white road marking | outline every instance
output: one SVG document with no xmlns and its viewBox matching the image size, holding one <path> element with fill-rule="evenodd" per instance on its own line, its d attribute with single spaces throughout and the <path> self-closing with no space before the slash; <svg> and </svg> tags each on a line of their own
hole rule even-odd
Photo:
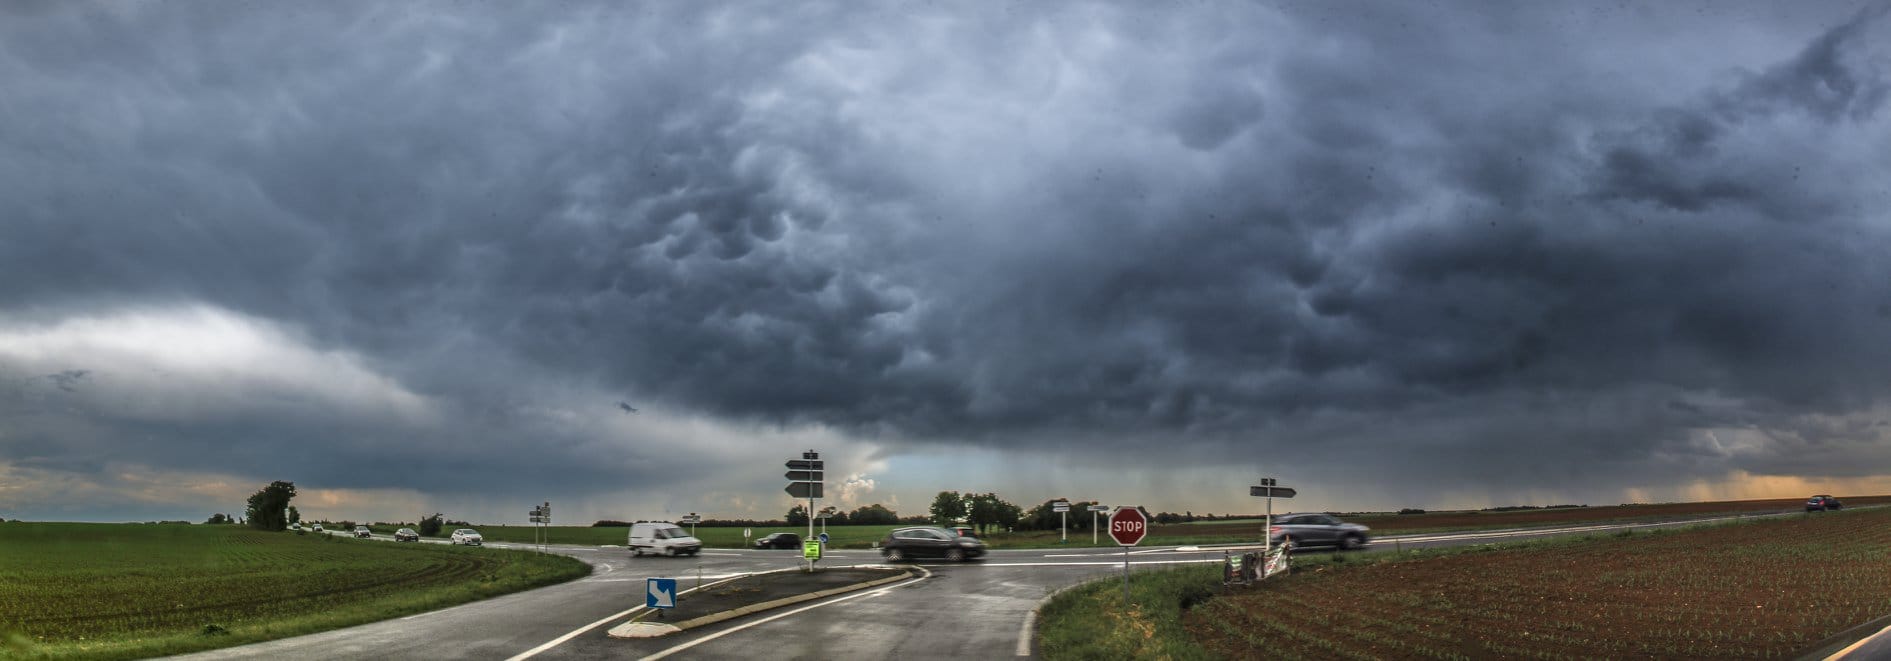
<svg viewBox="0 0 1891 661">
<path fill-rule="evenodd" d="M 730 556 L 739 557 L 743 555 L 740 553 L 706 552 L 701 552 L 701 555 L 710 556 Z"/>
<path fill-rule="evenodd" d="M 567 633 L 559 637 L 507 659 L 507 661 L 523 661 L 560 645 L 597 627 L 645 609 L 645 606 L 639 605 L 604 618 Z M 714 587 L 715 582 L 701 587 L 678 591 L 678 595 L 687 594 L 703 587 Z"/>
<path fill-rule="evenodd" d="M 840 597 L 806 606 L 721 631 L 662 651 L 642 658 L 642 661 L 654 661 L 730 634 L 804 612 L 809 610 L 864 597 L 873 596 L 895 589 L 916 584 L 931 576 L 931 572 L 920 567 L 925 576 L 869 591 Z"/>
</svg>

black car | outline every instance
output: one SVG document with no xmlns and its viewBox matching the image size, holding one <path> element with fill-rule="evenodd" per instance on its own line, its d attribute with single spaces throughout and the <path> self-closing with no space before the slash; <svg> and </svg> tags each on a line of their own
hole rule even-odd
<svg viewBox="0 0 1891 661">
<path fill-rule="evenodd" d="M 923 526 L 895 529 L 881 543 L 881 553 L 886 560 L 896 562 L 911 558 L 926 557 L 942 558 L 951 561 L 961 561 L 982 556 L 986 550 L 984 544 L 975 537 L 957 535 L 953 531 L 938 527 Z"/>
<path fill-rule="evenodd" d="M 753 545 L 755 549 L 802 549 L 802 541 L 798 534 L 792 533 L 773 533 L 755 541 Z"/>
<path fill-rule="evenodd" d="M 1328 514 L 1315 513 L 1311 514 L 1291 514 L 1273 518 L 1273 525 L 1269 530 L 1270 539 L 1275 546 L 1290 540 L 1295 547 L 1310 546 L 1333 546 L 1341 549 L 1352 550 L 1363 548 L 1369 542 L 1367 534 L 1369 529 L 1362 525 L 1343 522 Z"/>
<path fill-rule="evenodd" d="M 1815 495 L 1806 502 L 1805 509 L 1809 512 L 1816 511 L 1837 510 L 1842 509 L 1843 503 L 1838 499 L 1829 495 Z"/>
<path fill-rule="evenodd" d="M 394 534 L 394 541 L 399 542 L 406 541 L 419 542 L 419 535 L 413 530 L 409 528 L 400 528 Z"/>
</svg>

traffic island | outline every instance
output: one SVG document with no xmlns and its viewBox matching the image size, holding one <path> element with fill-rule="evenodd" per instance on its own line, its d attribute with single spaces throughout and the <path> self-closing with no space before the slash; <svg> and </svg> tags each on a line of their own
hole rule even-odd
<svg viewBox="0 0 1891 661">
<path fill-rule="evenodd" d="M 887 567 L 848 567 L 825 569 L 812 573 L 797 569 L 751 575 L 710 584 L 676 595 L 674 608 L 644 609 L 629 621 L 612 628 L 608 633 L 612 638 L 653 638 L 764 611 L 904 580 L 919 575 L 919 570 Z"/>
</svg>

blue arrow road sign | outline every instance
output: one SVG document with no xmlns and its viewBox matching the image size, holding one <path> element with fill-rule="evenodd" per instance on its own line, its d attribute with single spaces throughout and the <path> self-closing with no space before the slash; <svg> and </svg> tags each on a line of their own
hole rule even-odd
<svg viewBox="0 0 1891 661">
<path fill-rule="evenodd" d="M 647 589 L 646 608 L 674 608 L 677 588 L 677 579 L 657 578 L 647 578 Z"/>
<path fill-rule="evenodd" d="M 824 544 L 828 542 L 829 538 L 828 533 L 823 532 L 818 535 L 820 542 Z"/>
</svg>

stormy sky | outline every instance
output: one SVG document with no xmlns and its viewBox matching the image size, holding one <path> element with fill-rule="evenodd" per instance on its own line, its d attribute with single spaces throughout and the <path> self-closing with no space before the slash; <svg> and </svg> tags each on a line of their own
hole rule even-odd
<svg viewBox="0 0 1891 661">
<path fill-rule="evenodd" d="M 788 506 L 779 462 L 814 448 L 829 458 L 835 505 L 886 502 L 916 515 L 939 489 L 994 491 L 1026 505 L 1059 496 L 1177 511 L 1256 512 L 1244 487 L 1265 474 L 1302 489 L 1293 509 L 1337 510 L 1770 497 L 1891 490 L 1891 15 L 1873 3 L 1144 2 L 1140 3 L 4 3 L 0 22 L 0 518 L 187 519 L 230 510 L 269 479 L 295 480 L 312 515 L 411 520 L 426 511 L 497 523 L 547 499 L 578 520 L 679 515 L 776 516 Z"/>
</svg>

